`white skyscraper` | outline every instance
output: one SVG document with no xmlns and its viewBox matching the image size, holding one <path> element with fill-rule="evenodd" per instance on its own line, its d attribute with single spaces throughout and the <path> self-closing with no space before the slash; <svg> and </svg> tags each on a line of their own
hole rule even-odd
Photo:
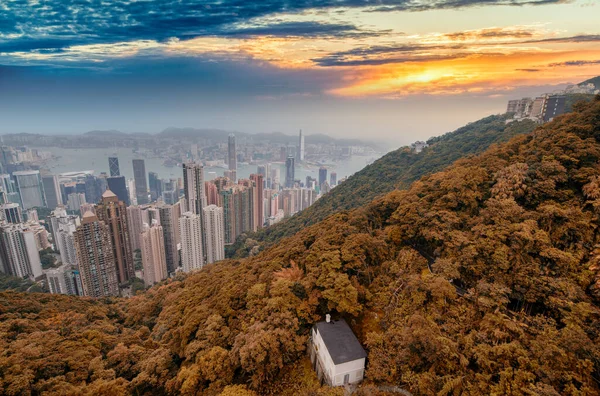
<svg viewBox="0 0 600 396">
<path fill-rule="evenodd" d="M 206 255 L 208 264 L 225 259 L 224 248 L 225 239 L 224 232 L 224 223 L 223 208 L 218 207 L 215 205 L 208 205 L 204 210 L 204 215 L 206 238 Z"/>
<path fill-rule="evenodd" d="M 142 259 L 144 274 L 144 282 L 148 287 L 163 280 L 168 277 L 163 231 L 163 228 L 155 221 L 151 227 L 144 223 L 143 231 L 140 238 Z"/>
<path fill-rule="evenodd" d="M 305 155 L 305 146 L 304 137 L 302 131 L 303 130 L 300 130 L 299 135 L 299 141 L 297 157 L 298 162 L 300 162 L 304 161 Z"/>
<path fill-rule="evenodd" d="M 74 234 L 76 230 L 76 226 L 75 222 L 66 222 L 57 224 L 57 229 L 54 233 L 54 241 L 60 253 L 62 263 L 68 265 L 75 266 L 78 264 L 76 251 Z"/>
<path fill-rule="evenodd" d="M 183 271 L 186 272 L 202 268 L 205 262 L 204 259 L 202 227 L 202 218 L 200 215 L 189 212 L 185 212 L 179 220 L 181 239 L 181 258 Z"/>
<path fill-rule="evenodd" d="M 42 275 L 42 268 L 36 240 L 35 232 L 26 224 L 12 224 L 8 223 L 0 226 L 0 269 L 4 273 L 18 277 L 36 278 Z"/>
</svg>

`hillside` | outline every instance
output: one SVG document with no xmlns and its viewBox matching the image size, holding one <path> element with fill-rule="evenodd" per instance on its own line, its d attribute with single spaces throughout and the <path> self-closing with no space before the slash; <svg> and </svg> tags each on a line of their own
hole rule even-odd
<svg viewBox="0 0 600 396">
<path fill-rule="evenodd" d="M 255 233 L 250 233 L 239 238 L 236 244 L 228 248 L 228 257 L 246 257 L 250 250 L 256 251 L 257 247 L 264 248 L 286 237 L 292 236 L 304 227 L 317 223 L 333 213 L 356 208 L 369 202 L 376 197 L 396 189 L 405 189 L 414 181 L 427 174 L 443 169 L 458 159 L 469 155 L 481 153 L 493 144 L 507 141 L 517 135 L 530 133 L 535 127 L 535 123 L 528 120 L 515 123 L 505 124 L 506 115 L 496 115 L 487 117 L 439 137 L 428 140 L 429 147 L 419 154 L 415 154 L 407 146 L 389 153 L 352 176 L 310 207 L 296 215 L 280 223 Z"/>
<path fill-rule="evenodd" d="M 590 83 L 594 84 L 597 89 L 600 89 L 600 76 L 598 76 L 585 81 L 580 84 L 585 84 Z"/>
<path fill-rule="evenodd" d="M 306 342 L 310 327 L 327 313 L 346 319 L 368 351 L 366 378 L 357 395 L 385 395 L 378 386 L 399 386 L 417 395 L 502 394 L 527 395 L 584 395 L 600 393 L 600 259 L 598 227 L 600 220 L 600 96 L 592 103 L 577 105 L 574 112 L 484 152 L 417 181 L 408 190 L 392 192 L 359 209 L 334 215 L 249 259 L 224 261 L 183 278 L 173 279 L 129 300 L 95 300 L 62 296 L 0 292 L 0 393 L 9 395 L 50 393 L 71 394 L 220 394 L 343 395 L 343 390 L 320 387 L 306 360 Z"/>
</svg>

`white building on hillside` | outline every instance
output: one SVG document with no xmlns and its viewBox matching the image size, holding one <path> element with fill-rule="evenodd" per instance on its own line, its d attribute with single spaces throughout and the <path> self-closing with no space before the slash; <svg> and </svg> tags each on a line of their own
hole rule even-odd
<svg viewBox="0 0 600 396">
<path fill-rule="evenodd" d="M 331 320 L 328 314 L 327 319 L 316 324 L 311 331 L 311 341 L 310 350 L 311 362 L 317 374 L 318 378 L 331 386 L 340 386 L 359 382 L 363 379 L 365 366 L 365 361 L 367 354 L 354 334 L 348 325 L 344 320 Z"/>
</svg>

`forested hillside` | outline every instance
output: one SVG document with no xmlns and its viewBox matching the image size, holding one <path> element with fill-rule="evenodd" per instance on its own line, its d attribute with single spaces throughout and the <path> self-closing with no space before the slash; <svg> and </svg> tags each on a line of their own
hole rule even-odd
<svg viewBox="0 0 600 396">
<path fill-rule="evenodd" d="M 463 159 L 443 171 L 417 180 L 408 190 L 391 192 L 361 208 L 331 216 L 251 258 L 221 262 L 186 277 L 173 279 L 129 300 L 94 300 L 63 296 L 0 292 L 0 394 L 153 394 L 216 395 L 221 394 L 343 395 L 343 390 L 320 387 L 306 362 L 306 344 L 310 327 L 327 313 L 347 320 L 368 352 L 366 379 L 357 392 L 361 395 L 383 395 L 380 386 L 399 386 L 417 395 L 588 395 L 600 393 L 600 257 L 598 229 L 600 218 L 600 96 L 592 103 L 577 105 L 574 112 L 489 150 L 479 156 Z"/>
<path fill-rule="evenodd" d="M 469 155 L 481 153 L 493 144 L 506 141 L 517 135 L 530 133 L 535 127 L 535 123 L 529 120 L 504 124 L 508 117 L 504 115 L 494 115 L 482 119 L 439 137 L 433 138 L 426 142 L 431 146 L 418 155 L 406 147 L 404 147 L 389 153 L 357 173 L 307 209 L 280 223 L 257 232 L 244 235 L 228 250 L 228 256 L 237 258 L 247 256 L 252 249 L 263 248 L 296 233 L 304 227 L 314 224 L 337 212 L 356 208 L 369 202 L 376 197 L 396 189 L 405 189 L 414 181 L 427 174 L 443 169 L 458 159 Z"/>
</svg>

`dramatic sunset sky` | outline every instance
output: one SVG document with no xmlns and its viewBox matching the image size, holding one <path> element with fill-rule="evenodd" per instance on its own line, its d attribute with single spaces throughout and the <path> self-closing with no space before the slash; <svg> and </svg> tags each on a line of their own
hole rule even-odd
<svg viewBox="0 0 600 396">
<path fill-rule="evenodd" d="M 308 133 L 324 133 L 340 137 L 358 137 L 391 141 L 395 145 L 440 134 L 486 115 L 504 111 L 507 99 L 549 92 L 569 82 L 578 82 L 600 74 L 600 0 L 259 0 L 158 1 L 152 0 L 74 0 L 54 1 L 32 0 L 0 0 L 0 133 L 24 132 L 41 133 L 79 133 L 94 129 L 116 129 L 126 132 L 157 132 L 172 125 L 256 132 L 279 131 L 292 134 L 301 128 Z"/>
</svg>

